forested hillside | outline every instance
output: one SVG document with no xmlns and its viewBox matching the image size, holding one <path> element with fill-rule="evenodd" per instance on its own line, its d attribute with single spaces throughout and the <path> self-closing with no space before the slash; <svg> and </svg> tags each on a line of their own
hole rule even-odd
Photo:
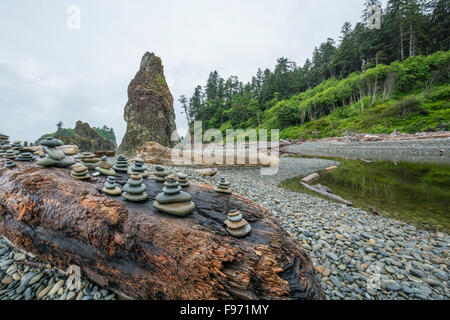
<svg viewBox="0 0 450 320">
<path fill-rule="evenodd" d="M 307 59 L 302 66 L 284 57 L 278 59 L 274 70 L 260 69 L 248 83 L 241 82 L 237 77 L 222 79 L 217 71 L 211 72 L 204 87 L 197 86 L 191 98 L 182 95 L 179 99 L 190 125 L 194 120 L 203 120 L 204 129 L 219 128 L 224 131 L 229 128 L 283 128 L 282 137 L 304 138 L 326 134 L 339 134 L 349 129 L 350 121 L 363 121 L 354 128 L 368 132 L 387 131 L 395 127 L 410 132 L 428 129 L 432 130 L 449 124 L 449 116 L 444 109 L 448 107 L 449 92 L 450 6 L 447 0 L 389 0 L 381 15 L 381 29 L 369 29 L 365 24 L 366 18 L 372 14 L 368 9 L 362 13 L 362 21 L 354 26 L 347 22 L 343 24 L 339 41 L 328 39 L 313 50 L 312 59 Z M 399 117 L 403 122 L 393 120 L 382 128 L 369 122 L 378 118 L 368 115 L 377 107 L 384 112 L 383 117 Z M 434 118 L 422 121 L 406 124 L 407 120 L 415 115 Z M 322 117 L 328 115 L 349 122 L 344 125 Z M 370 0 L 365 3 L 367 8 L 371 5 L 381 5 L 379 0 Z M 328 123 L 325 131 L 324 122 Z"/>
</svg>

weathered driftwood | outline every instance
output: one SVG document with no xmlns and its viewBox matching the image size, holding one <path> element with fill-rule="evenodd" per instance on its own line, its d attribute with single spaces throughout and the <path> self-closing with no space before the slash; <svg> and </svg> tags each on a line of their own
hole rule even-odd
<svg viewBox="0 0 450 320">
<path fill-rule="evenodd" d="M 301 182 L 305 183 L 309 183 L 316 180 L 320 178 L 319 174 L 315 173 L 313 173 L 302 179 L 301 178 Z"/>
<path fill-rule="evenodd" d="M 336 195 L 326 192 L 326 191 L 315 188 L 303 182 L 300 182 L 302 186 L 312 191 L 322 195 L 326 197 L 344 204 L 349 206 L 353 206 L 353 203 L 346 200 Z"/>
<path fill-rule="evenodd" d="M 153 210 L 151 201 L 162 188 L 161 184 L 146 179 L 150 199 L 147 203 L 137 204 L 104 195 L 100 190 L 104 178 L 83 182 L 70 178 L 68 168 L 39 168 L 35 164 L 18 163 L 16 168 L 6 169 L 0 165 L 0 232 L 20 247 L 64 270 L 70 265 L 78 265 L 85 276 L 100 285 L 106 287 L 125 299 L 325 299 L 324 293 L 317 278 L 311 261 L 303 248 L 283 230 L 274 217 L 263 208 L 237 195 L 228 196 L 215 193 L 207 186 L 193 185 L 185 190 L 192 194 L 197 208 L 192 214 L 184 218 L 173 217 Z M 240 210 L 246 220 L 251 223 L 252 231 L 248 237 L 240 239 L 229 237 L 223 224 L 228 210 Z M 127 175 L 118 178 L 119 182 L 125 183 Z"/>
</svg>

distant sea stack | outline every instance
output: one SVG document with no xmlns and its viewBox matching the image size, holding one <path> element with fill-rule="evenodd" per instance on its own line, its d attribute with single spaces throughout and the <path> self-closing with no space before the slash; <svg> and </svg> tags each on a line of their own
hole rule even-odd
<svg viewBox="0 0 450 320">
<path fill-rule="evenodd" d="M 115 150 L 115 146 L 112 140 L 103 137 L 99 134 L 92 128 L 88 124 L 81 121 L 77 121 L 74 130 L 74 135 L 68 137 L 56 134 L 56 137 L 64 142 L 64 144 L 68 144 L 77 145 L 81 151 L 90 152 L 94 152 L 98 150 Z"/>
<path fill-rule="evenodd" d="M 172 133 L 176 131 L 175 116 L 173 105 L 173 98 L 165 80 L 163 67 L 161 59 L 153 53 L 146 52 L 142 59 L 139 71 L 129 85 L 128 90 L 128 101 L 125 107 L 124 118 L 127 123 L 127 129 L 124 137 L 118 149 L 117 154 L 124 154 L 128 156 L 134 156 L 137 148 L 145 144 L 150 141 L 154 141 L 164 146 L 172 147 L 174 144 L 171 140 Z"/>
</svg>

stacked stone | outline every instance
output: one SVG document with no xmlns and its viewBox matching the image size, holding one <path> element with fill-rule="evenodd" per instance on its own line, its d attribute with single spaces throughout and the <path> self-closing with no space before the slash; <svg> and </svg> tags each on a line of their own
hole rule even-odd
<svg viewBox="0 0 450 320">
<path fill-rule="evenodd" d="M 149 174 L 150 173 L 146 170 L 148 169 L 144 162 L 141 158 L 135 158 L 133 162 L 133 164 L 127 172 L 130 175 L 140 175 L 145 178 L 147 178 Z"/>
<path fill-rule="evenodd" d="M 11 159 L 15 159 L 19 152 L 15 150 L 11 149 L 8 149 L 4 154 L 3 152 L 3 156 L 6 158 Z"/>
<path fill-rule="evenodd" d="M 9 145 L 9 139 L 8 141 L 9 137 L 7 135 L 1 134 L 0 135 L 0 149 L 4 149 L 1 147 L 4 145 Z"/>
<path fill-rule="evenodd" d="M 29 152 L 23 152 L 19 154 L 20 155 L 16 157 L 16 160 L 21 161 L 32 161 L 34 160 L 34 156 Z"/>
<path fill-rule="evenodd" d="M 22 145 L 20 140 L 16 140 L 12 142 L 14 143 L 13 144 L 11 148 L 12 149 L 18 151 L 20 151 L 22 149 Z"/>
<path fill-rule="evenodd" d="M 115 174 L 115 170 L 111 167 L 113 167 L 113 164 L 107 161 L 107 157 L 105 156 L 103 156 L 100 161 L 98 167 L 95 168 L 96 171 L 99 172 L 104 175 L 109 176 L 114 176 Z"/>
<path fill-rule="evenodd" d="M 110 195 L 117 196 L 121 194 L 122 192 L 122 191 L 119 186 L 117 186 L 116 180 L 114 176 L 108 176 L 106 180 L 102 189 L 103 192 Z"/>
<path fill-rule="evenodd" d="M 57 147 L 63 145 L 62 141 L 53 137 L 50 137 L 45 139 L 40 142 L 41 146 L 42 146 L 44 155 L 40 154 L 41 158 L 37 162 L 38 165 L 43 166 L 48 166 L 67 167 L 73 165 L 76 161 L 71 157 L 66 156 L 62 150 L 57 149 Z"/>
<path fill-rule="evenodd" d="M 127 158 L 123 155 L 121 154 L 116 158 L 115 163 L 115 164 L 113 167 L 114 170 L 118 172 L 127 172 L 129 163 Z"/>
<path fill-rule="evenodd" d="M 164 182 L 165 180 L 165 176 L 166 178 L 169 174 L 165 169 L 163 166 L 157 165 L 156 167 L 155 165 L 155 170 L 154 175 L 156 176 L 155 180 L 158 182 Z"/>
<path fill-rule="evenodd" d="M 178 172 L 180 173 L 177 173 L 177 180 L 180 186 L 184 188 L 185 187 L 189 187 L 190 184 L 187 179 L 188 175 L 182 172 Z"/>
<path fill-rule="evenodd" d="M 81 180 L 85 180 L 90 178 L 89 171 L 87 167 L 82 164 L 78 163 L 74 165 L 71 168 L 70 176 L 71 176 L 76 179 Z"/>
<path fill-rule="evenodd" d="M 128 181 L 128 183 L 124 185 L 123 190 L 122 196 L 126 199 L 130 201 L 137 202 L 145 201 L 148 199 L 148 195 L 146 191 L 147 190 L 147 186 L 143 183 L 143 179 L 141 175 L 132 175 Z"/>
<path fill-rule="evenodd" d="M 96 157 L 95 156 L 93 153 L 88 152 L 84 152 L 79 155 L 79 156 L 81 163 L 82 164 L 90 170 L 95 170 L 99 165 L 100 159 Z"/>
<path fill-rule="evenodd" d="M 228 219 L 224 222 L 227 227 L 227 231 L 231 236 L 241 238 L 239 237 L 244 237 L 250 233 L 251 229 L 251 227 L 248 222 L 244 219 L 242 215 L 239 211 L 237 211 L 228 214 Z"/>
<path fill-rule="evenodd" d="M 153 207 L 163 212 L 167 213 L 171 215 L 180 216 L 185 216 L 192 212 L 195 208 L 195 205 L 192 201 L 192 195 L 180 190 L 182 189 L 178 184 L 174 175 L 166 177 L 165 187 L 163 188 L 163 192 L 157 195 L 153 203 Z"/>
<path fill-rule="evenodd" d="M 0 135 L 0 155 L 3 156 L 4 156 L 5 152 L 12 147 L 9 140 L 8 141 L 9 137 L 7 135 L 1 134 Z"/>
<path fill-rule="evenodd" d="M 221 177 L 219 182 L 217 186 L 214 189 L 214 191 L 221 193 L 230 194 L 232 193 L 232 189 L 230 187 L 231 183 L 227 181 L 226 180 L 224 177 Z"/>
<path fill-rule="evenodd" d="M 5 167 L 10 168 L 15 167 L 16 165 L 16 163 L 10 159 L 8 159 L 4 165 Z"/>
</svg>

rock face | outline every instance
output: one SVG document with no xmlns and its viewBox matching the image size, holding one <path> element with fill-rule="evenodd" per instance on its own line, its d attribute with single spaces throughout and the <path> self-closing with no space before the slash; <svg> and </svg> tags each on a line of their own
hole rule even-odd
<svg viewBox="0 0 450 320">
<path fill-rule="evenodd" d="M 153 53 L 146 52 L 142 59 L 139 71 L 129 85 L 128 90 L 128 101 L 125 107 L 124 118 L 127 123 L 127 129 L 121 144 L 118 149 L 118 153 L 124 154 L 128 156 L 134 156 L 137 148 L 149 141 L 155 141 L 164 146 L 173 146 L 171 139 L 172 133 L 176 131 L 175 116 L 173 105 L 173 98 L 165 80 L 161 59 Z"/>
<path fill-rule="evenodd" d="M 99 135 L 95 130 L 90 127 L 88 123 L 84 123 L 78 120 L 74 129 L 74 135 L 70 137 L 59 135 L 55 136 L 61 140 L 67 145 L 74 145 L 78 146 L 81 151 L 94 152 L 98 150 L 115 150 L 115 146 L 112 141 Z"/>
<path fill-rule="evenodd" d="M 249 200 L 237 195 L 223 195 L 215 193 L 210 186 L 192 184 L 184 190 L 190 194 L 196 210 L 182 219 L 154 210 L 152 204 L 161 190 L 162 185 L 147 178 L 141 183 L 147 187 L 149 201 L 138 204 L 100 193 L 106 178 L 102 176 L 86 182 L 70 178 L 70 168 L 40 168 L 32 163 L 22 162 L 12 169 L 0 168 L 0 233 L 18 246 L 61 269 L 66 270 L 69 265 L 78 265 L 85 276 L 106 289 L 110 289 L 122 298 L 139 299 L 325 299 L 324 293 L 307 252 L 284 230 L 271 213 Z M 224 224 L 227 214 L 238 210 L 251 226 L 251 232 L 243 238 L 234 238 L 229 235 Z M 120 186 L 128 179 L 129 175 L 121 174 L 116 181 Z"/>
</svg>

